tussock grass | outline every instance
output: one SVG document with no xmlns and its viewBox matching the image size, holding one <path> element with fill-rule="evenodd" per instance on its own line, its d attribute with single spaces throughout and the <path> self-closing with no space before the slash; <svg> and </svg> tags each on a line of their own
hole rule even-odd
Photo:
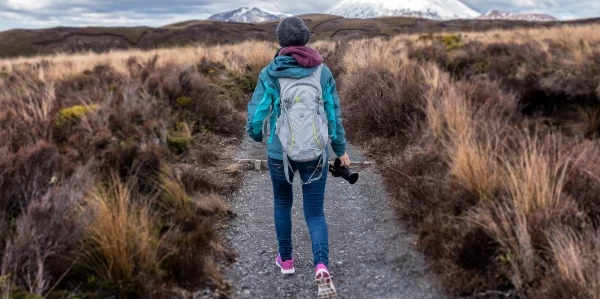
<svg viewBox="0 0 600 299">
<path fill-rule="evenodd" d="M 454 87 L 448 74 L 442 73 L 436 66 L 430 66 L 423 69 L 425 83 L 429 88 L 427 92 L 424 96 L 426 100 L 426 110 L 429 127 L 436 138 L 442 142 L 451 142 L 452 138 L 461 140 L 466 137 L 473 128 L 472 116 L 470 107 L 465 95 L 461 93 Z"/>
<path fill-rule="evenodd" d="M 95 217 L 90 226 L 88 234 L 81 249 L 81 264 L 92 271 L 96 277 L 116 283 L 123 282 L 131 282 L 134 278 L 135 273 L 145 268 L 157 268 L 161 260 L 158 251 L 160 239 L 152 213 L 147 206 L 140 202 L 136 202 L 132 193 L 133 186 L 129 186 L 120 182 L 115 174 L 105 186 L 99 185 L 88 195 L 86 204 L 91 206 L 95 213 Z"/>
<path fill-rule="evenodd" d="M 351 42 L 348 47 L 342 60 L 342 65 L 346 74 L 354 74 L 361 70 L 369 67 L 388 70 L 394 73 L 398 73 L 402 65 L 406 63 L 408 58 L 407 54 L 403 49 L 403 44 L 397 44 L 386 42 L 382 39 L 370 39 Z"/>
<path fill-rule="evenodd" d="M 477 194 L 479 198 L 485 201 L 493 201 L 498 195 L 503 186 L 506 168 L 505 170 L 498 160 L 498 147 L 489 140 L 483 142 L 476 140 L 472 134 L 468 134 L 461 137 L 450 150 L 450 174 L 465 188 Z"/>
<path fill-rule="evenodd" d="M 552 145 L 548 146 L 540 145 L 538 141 L 529 139 L 525 136 L 519 144 L 519 153 L 516 157 L 503 157 L 503 163 L 506 169 L 506 180 L 505 184 L 511 198 L 516 209 L 528 215 L 539 209 L 541 210 L 557 208 L 561 200 L 566 178 L 568 173 L 570 158 L 562 155 L 557 147 Z"/>
<path fill-rule="evenodd" d="M 183 187 L 180 179 L 176 177 L 172 170 L 168 166 L 163 166 L 161 170 L 159 178 L 160 182 L 159 185 L 162 189 L 158 201 L 158 205 L 161 210 L 168 215 L 173 215 L 178 219 L 191 219 L 194 215 L 194 208 L 190 197 Z"/>
<path fill-rule="evenodd" d="M 553 257 L 557 265 L 558 276 L 563 280 L 575 286 L 580 296 L 590 298 L 600 298 L 600 279 L 598 270 L 600 258 L 600 236 L 598 232 L 592 230 L 581 233 L 569 228 L 558 228 L 549 233 L 550 246 Z"/>
</svg>

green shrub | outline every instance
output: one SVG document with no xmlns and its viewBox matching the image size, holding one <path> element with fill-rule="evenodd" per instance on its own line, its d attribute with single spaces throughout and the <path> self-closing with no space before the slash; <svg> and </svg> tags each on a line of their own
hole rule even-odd
<svg viewBox="0 0 600 299">
<path fill-rule="evenodd" d="M 475 65 L 476 72 L 477 71 L 483 73 L 484 73 L 488 70 L 490 66 L 489 62 L 477 62 Z"/>
<path fill-rule="evenodd" d="M 186 151 L 191 141 L 190 137 L 184 134 L 176 132 L 173 132 L 168 134 L 167 139 L 167 144 L 170 151 L 178 155 L 181 154 Z"/>
<path fill-rule="evenodd" d="M 182 96 L 177 98 L 177 105 L 181 107 L 185 107 L 190 105 L 192 103 L 192 99 L 189 97 Z"/>
<path fill-rule="evenodd" d="M 65 125 L 75 123 L 79 121 L 90 112 L 95 111 L 99 108 L 98 105 L 77 105 L 72 107 L 60 110 L 56 117 L 55 124 L 57 127 L 61 127 Z"/>
<path fill-rule="evenodd" d="M 219 100 L 230 101 L 233 103 L 235 108 L 239 110 L 245 110 L 249 100 L 249 95 L 253 93 L 257 83 L 258 79 L 256 74 L 248 72 L 243 75 L 231 75 L 227 80 L 222 83 L 221 87 L 221 91 L 218 97 Z"/>
<path fill-rule="evenodd" d="M 41 299 L 42 297 L 30 293 L 22 289 L 19 288 L 13 291 L 12 291 L 9 297 L 9 298 L 14 299 Z"/>
<path fill-rule="evenodd" d="M 448 51 L 448 52 L 462 48 L 465 45 L 463 44 L 460 36 L 453 34 L 449 34 L 451 35 L 445 35 L 440 38 L 442 42 L 446 47 L 446 51 Z"/>
<path fill-rule="evenodd" d="M 438 42 L 442 43 L 445 47 L 447 52 L 448 52 L 460 49 L 464 46 L 461 36 L 454 34 L 449 34 L 447 35 L 443 35 L 439 36 L 433 35 L 423 35 L 418 38 L 418 41 L 431 41 Z"/>
</svg>

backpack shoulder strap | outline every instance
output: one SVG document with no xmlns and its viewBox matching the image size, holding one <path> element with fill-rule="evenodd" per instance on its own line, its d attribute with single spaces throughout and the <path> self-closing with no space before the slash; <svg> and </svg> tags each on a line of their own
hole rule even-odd
<svg viewBox="0 0 600 299">
<path fill-rule="evenodd" d="M 320 64 L 313 74 L 313 75 L 319 83 L 321 81 L 321 77 L 324 64 Z"/>
</svg>

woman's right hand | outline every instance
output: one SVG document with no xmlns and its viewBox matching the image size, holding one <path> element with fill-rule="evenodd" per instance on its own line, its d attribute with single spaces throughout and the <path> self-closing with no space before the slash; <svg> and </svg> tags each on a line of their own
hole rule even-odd
<svg viewBox="0 0 600 299">
<path fill-rule="evenodd" d="M 349 167 L 351 163 L 351 161 L 349 155 L 347 153 L 340 157 L 339 157 L 342 166 Z"/>
</svg>

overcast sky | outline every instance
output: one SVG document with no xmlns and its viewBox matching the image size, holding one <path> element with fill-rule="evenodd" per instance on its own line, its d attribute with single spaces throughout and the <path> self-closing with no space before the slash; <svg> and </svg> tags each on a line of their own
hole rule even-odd
<svg viewBox="0 0 600 299">
<path fill-rule="evenodd" d="M 338 1 L 334 0 L 281 0 L 277 1 L 269 0 L 222 0 L 216 1 L 196 0 L 45 0 L 0 0 L 0 30 L 16 28 L 37 28 L 61 26 L 84 26 L 89 25 L 112 26 L 136 26 L 140 25 L 159 26 L 183 20 L 198 19 L 204 19 L 212 14 L 235 9 L 244 6 L 256 6 L 271 10 L 294 14 L 313 13 L 321 12 Z M 483 13 L 491 9 L 498 9 L 514 12 L 529 12 L 548 13 L 563 19 L 594 17 L 600 16 L 600 0 L 462 0 L 476 10 Z"/>
</svg>

